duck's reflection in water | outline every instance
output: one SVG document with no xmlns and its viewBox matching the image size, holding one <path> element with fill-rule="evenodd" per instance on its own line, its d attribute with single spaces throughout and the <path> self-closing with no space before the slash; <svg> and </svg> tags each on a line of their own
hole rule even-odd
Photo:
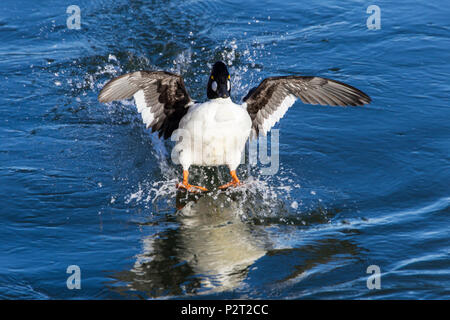
<svg viewBox="0 0 450 320">
<path fill-rule="evenodd" d="M 348 273 L 335 281 L 351 280 L 363 260 L 363 250 L 351 239 L 359 233 L 350 227 L 332 231 L 325 227 L 322 231 L 318 226 L 327 224 L 338 211 L 334 209 L 319 209 L 297 216 L 285 219 L 244 222 L 242 218 L 251 205 L 253 210 L 260 211 L 259 201 L 240 201 L 225 193 L 202 195 L 193 201 L 189 198 L 177 203 L 181 208 L 173 215 L 168 215 L 164 221 L 151 224 L 152 236 L 148 236 L 143 239 L 142 252 L 136 256 L 132 270 L 115 273 L 112 289 L 123 294 L 127 297 L 152 298 L 176 297 L 217 293 L 230 291 L 234 293 L 247 290 L 245 284 L 256 289 L 255 293 L 267 291 L 269 294 L 300 285 L 303 290 L 320 288 L 332 284 L 333 280 L 329 278 L 330 270 L 348 268 Z M 317 231 L 308 233 L 308 238 L 296 236 L 300 229 L 309 230 L 313 225 Z M 321 282 L 322 275 L 327 281 Z"/>
<path fill-rule="evenodd" d="M 197 274 L 201 274 L 205 276 L 202 281 L 203 286 L 217 290 L 230 290 L 236 288 L 246 276 L 248 267 L 265 254 L 267 245 L 265 243 L 263 234 L 255 227 L 242 222 L 242 207 L 223 194 L 219 194 L 217 201 L 210 197 L 201 197 L 197 203 L 190 202 L 180 211 L 182 225 L 180 234 L 186 250 L 182 255 L 184 260 L 189 262 Z"/>
<path fill-rule="evenodd" d="M 240 286 L 245 278 L 250 267 L 256 260 L 265 255 L 268 245 L 265 235 L 260 228 L 242 221 L 242 209 L 238 201 L 234 201 L 224 193 L 220 193 L 213 196 L 206 195 L 199 198 L 195 201 L 186 201 L 184 207 L 177 212 L 176 217 L 179 227 L 175 229 L 168 229 L 164 225 L 164 231 L 151 237 L 144 239 L 143 253 L 139 254 L 132 270 L 120 273 L 116 278 L 127 283 L 126 288 L 122 287 L 119 291 L 136 291 L 152 297 L 158 297 L 178 295 L 210 293 L 232 290 Z"/>
</svg>

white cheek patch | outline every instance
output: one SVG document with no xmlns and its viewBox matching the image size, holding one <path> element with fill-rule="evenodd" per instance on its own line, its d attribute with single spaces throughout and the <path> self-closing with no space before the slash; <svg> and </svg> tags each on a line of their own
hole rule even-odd
<svg viewBox="0 0 450 320">
<path fill-rule="evenodd" d="M 217 91 L 217 82 L 215 81 L 213 81 L 211 85 L 211 87 L 214 92 Z"/>
<path fill-rule="evenodd" d="M 230 91 L 231 89 L 231 83 L 228 79 L 227 84 L 227 91 Z"/>
</svg>

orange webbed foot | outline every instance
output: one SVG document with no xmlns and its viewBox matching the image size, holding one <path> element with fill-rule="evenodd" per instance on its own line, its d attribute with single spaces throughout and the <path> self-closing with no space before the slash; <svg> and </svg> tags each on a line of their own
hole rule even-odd
<svg viewBox="0 0 450 320">
<path fill-rule="evenodd" d="M 175 186 L 179 189 L 184 189 L 189 192 L 193 192 L 208 191 L 208 189 L 204 188 L 204 187 L 192 185 L 188 183 L 180 182 L 182 183 L 179 183 Z"/>
<path fill-rule="evenodd" d="M 219 189 L 223 189 L 222 190 L 226 189 L 230 187 L 236 187 L 242 184 L 236 174 L 236 172 L 235 170 L 231 170 L 230 173 L 232 177 L 232 181 L 226 184 L 219 187 Z"/>
<path fill-rule="evenodd" d="M 206 188 L 199 186 L 192 185 L 188 183 L 188 178 L 189 174 L 188 170 L 183 170 L 183 182 L 176 184 L 176 187 L 179 189 L 184 189 L 189 192 L 193 192 L 208 191 Z"/>
</svg>

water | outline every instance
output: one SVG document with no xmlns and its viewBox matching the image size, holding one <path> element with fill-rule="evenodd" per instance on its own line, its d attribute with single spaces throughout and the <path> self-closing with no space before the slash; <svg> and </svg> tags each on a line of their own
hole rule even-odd
<svg viewBox="0 0 450 320">
<path fill-rule="evenodd" d="M 449 4 L 427 1 L 377 2 L 381 9 L 381 30 L 367 30 L 366 1 L 316 1 L 305 3 L 294 1 L 114 1 L 35 1 L 3 0 L 0 15 L 0 223 L 0 298 L 65 299 L 212 298 L 327 299 L 437 299 L 450 297 L 449 223 L 450 205 L 450 136 L 449 81 L 450 41 Z M 238 192 L 213 192 L 195 201 L 177 198 L 174 185 L 181 177 L 180 169 L 170 161 L 171 142 L 162 142 L 145 128 L 131 101 L 103 105 L 95 100 L 100 89 L 111 77 L 141 69 L 160 69 L 181 73 L 193 98 L 203 100 L 210 65 L 220 58 L 228 63 L 232 74 L 233 99 L 238 102 L 251 88 L 267 76 L 295 74 L 319 75 L 346 82 L 370 94 L 374 103 L 362 108 L 337 108 L 295 104 L 275 128 L 280 130 L 280 169 L 276 175 L 264 176 L 260 166 L 240 166 L 239 174 L 247 184 Z M 193 181 L 216 185 L 230 179 L 225 168 L 205 170 L 193 169 Z M 68 30 L 66 8 L 73 3 L 81 8 L 81 30 Z M 81 270 L 81 290 L 67 290 L 67 266 L 78 265 Z M 367 289 L 367 267 L 376 264 L 381 270 L 381 290 Z"/>
</svg>

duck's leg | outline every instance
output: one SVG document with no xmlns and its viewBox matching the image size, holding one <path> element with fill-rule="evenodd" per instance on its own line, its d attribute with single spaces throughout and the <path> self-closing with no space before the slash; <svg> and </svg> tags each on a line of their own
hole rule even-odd
<svg viewBox="0 0 450 320">
<path fill-rule="evenodd" d="M 232 177 L 232 181 L 226 184 L 219 187 L 219 189 L 225 189 L 232 186 L 235 187 L 239 185 L 241 185 L 241 183 L 239 179 L 236 174 L 236 171 L 234 170 L 230 170 L 230 173 Z"/>
<path fill-rule="evenodd" d="M 188 183 L 189 171 L 187 170 L 183 170 L 183 180 L 182 182 L 177 184 L 176 187 L 179 189 L 184 189 L 191 192 L 197 192 L 199 191 L 198 190 L 204 191 L 209 191 L 205 188 L 200 186 L 195 186 Z"/>
</svg>

